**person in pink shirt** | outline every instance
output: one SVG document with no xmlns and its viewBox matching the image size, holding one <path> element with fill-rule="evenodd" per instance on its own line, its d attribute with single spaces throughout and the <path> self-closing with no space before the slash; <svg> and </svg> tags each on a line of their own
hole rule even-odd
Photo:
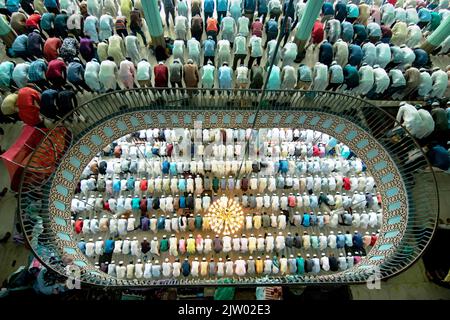
<svg viewBox="0 0 450 320">
<path fill-rule="evenodd" d="M 135 67 L 130 57 L 125 57 L 127 58 L 120 63 L 119 72 L 119 78 L 124 85 L 126 89 L 132 89 L 134 86 L 135 79 L 136 73 Z"/>
</svg>

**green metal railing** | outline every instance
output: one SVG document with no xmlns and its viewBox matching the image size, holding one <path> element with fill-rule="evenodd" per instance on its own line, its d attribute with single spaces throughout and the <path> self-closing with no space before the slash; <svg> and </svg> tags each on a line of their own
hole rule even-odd
<svg viewBox="0 0 450 320">
<path fill-rule="evenodd" d="M 431 166 L 414 138 L 386 112 L 364 100 L 340 93 L 291 90 L 270 91 L 262 92 L 258 90 L 225 90 L 140 88 L 120 91 L 99 95 L 78 107 L 74 113 L 83 116 L 85 120 L 72 123 L 65 138 L 64 154 L 55 158 L 53 166 L 57 171 L 65 162 L 66 155 L 84 137 L 107 122 L 121 116 L 132 114 L 162 115 L 165 123 L 158 123 L 157 118 L 150 127 L 174 127 L 168 122 L 171 115 L 181 119 L 185 116 L 196 116 L 208 113 L 238 115 L 243 114 L 253 121 L 241 123 L 241 127 L 263 126 L 262 117 L 269 115 L 269 122 L 265 127 L 270 127 L 270 117 L 283 116 L 278 127 L 303 127 L 298 121 L 288 125 L 283 123 L 291 114 L 295 121 L 302 115 L 314 115 L 333 120 L 344 120 L 370 135 L 371 142 L 380 145 L 393 162 L 401 178 L 402 191 L 406 200 L 403 219 L 399 228 L 402 237 L 380 262 L 375 259 L 366 261 L 350 270 L 335 274 L 256 278 L 236 278 L 232 285 L 245 286 L 281 284 L 302 285 L 357 283 L 366 281 L 373 273 L 373 267 L 377 267 L 381 278 L 390 277 L 406 269 L 416 261 L 426 248 L 434 232 L 439 212 L 436 181 Z M 33 160 L 43 156 L 43 148 L 37 147 L 23 173 L 19 201 L 21 221 L 27 239 L 33 252 L 42 263 L 61 275 L 65 274 L 67 252 L 63 251 L 57 236 L 58 229 L 54 227 L 54 217 L 51 212 L 55 173 L 44 176 L 31 167 Z M 119 280 L 96 270 L 86 259 L 87 264 L 81 267 L 81 280 L 83 284 L 132 287 L 139 286 L 218 286 L 217 281 L 200 279 L 196 280 L 171 279 L 151 280 Z M 389 134 L 396 125 L 404 131 L 394 140 Z M 71 114 L 56 122 L 54 130 L 64 127 Z M 380 241 L 392 230 L 384 220 Z M 41 141 L 41 146 L 56 144 L 49 134 Z M 391 200 L 383 198 L 383 208 L 388 208 Z M 431 181 L 424 186 L 420 185 L 425 176 Z M 408 152 L 417 152 L 415 159 L 408 156 Z M 78 180 L 74 179 L 71 192 L 75 189 Z M 223 122 L 216 127 L 227 127 Z M 87 163 L 83 163 L 79 170 L 81 171 Z M 232 117 L 233 128 L 237 124 Z M 179 125 L 183 127 L 188 124 L 184 123 Z M 322 131 L 318 124 L 317 130 Z"/>
</svg>

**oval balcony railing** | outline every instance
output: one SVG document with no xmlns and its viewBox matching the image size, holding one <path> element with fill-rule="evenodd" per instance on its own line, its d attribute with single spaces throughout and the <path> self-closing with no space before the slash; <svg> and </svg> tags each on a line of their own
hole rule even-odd
<svg viewBox="0 0 450 320">
<path fill-rule="evenodd" d="M 78 249 L 71 224 L 70 202 L 83 169 L 95 155 L 111 142 L 127 134 L 148 128 L 167 127 L 193 127 L 196 120 L 202 122 L 203 127 L 242 128 L 296 127 L 320 131 L 335 137 L 350 147 L 358 157 L 362 159 L 370 171 L 383 198 L 383 221 L 378 241 L 361 262 L 350 269 L 330 275 L 292 275 L 280 277 L 252 278 L 235 278 L 231 285 L 246 286 L 280 284 L 300 285 L 311 284 L 339 284 L 360 283 L 372 278 L 375 272 L 381 278 L 388 278 L 403 271 L 415 262 L 424 251 L 433 235 L 439 213 L 436 180 L 431 166 L 414 138 L 386 112 L 362 99 L 335 92 L 293 91 L 211 90 L 161 90 L 153 88 L 116 91 L 99 95 L 78 107 L 74 112 L 85 120 L 69 124 L 70 133 L 57 135 L 60 139 L 55 139 L 52 133 L 58 130 L 64 133 L 69 115 L 59 121 L 36 149 L 30 158 L 29 165 L 24 169 L 19 199 L 19 206 L 22 225 L 31 248 L 41 262 L 59 274 L 66 275 L 66 263 L 73 263 L 81 268 L 80 280 L 83 284 L 126 287 L 167 286 L 219 286 L 219 281 L 198 279 L 120 280 L 99 271 Z M 48 166 L 54 169 L 40 172 L 35 168 L 36 159 L 48 159 Z M 399 127 L 403 133 L 390 135 L 392 127 Z M 49 154 L 48 150 L 60 150 Z"/>
</svg>

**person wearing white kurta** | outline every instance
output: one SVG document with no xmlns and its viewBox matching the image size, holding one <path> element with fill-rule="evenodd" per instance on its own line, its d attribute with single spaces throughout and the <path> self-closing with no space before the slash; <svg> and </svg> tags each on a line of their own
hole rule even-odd
<svg viewBox="0 0 450 320">
<path fill-rule="evenodd" d="M 277 226 L 277 218 L 273 212 L 270 217 L 270 225 L 272 228 L 276 228 Z"/>
<path fill-rule="evenodd" d="M 282 232 L 279 232 L 279 233 L 275 240 L 275 247 L 277 251 L 281 251 L 285 249 L 285 238 Z"/>
<path fill-rule="evenodd" d="M 272 258 L 271 260 L 269 256 L 266 256 L 266 259 L 264 261 L 264 268 L 263 273 L 267 275 L 272 273 L 272 269 L 273 263 Z"/>
<path fill-rule="evenodd" d="M 280 206 L 281 210 L 288 210 L 288 200 L 287 196 L 283 193 L 281 197 L 280 198 Z"/>
<path fill-rule="evenodd" d="M 133 239 L 130 243 L 130 249 L 131 255 L 138 256 L 139 256 L 140 253 L 139 242 L 136 237 L 133 237 Z"/>
<path fill-rule="evenodd" d="M 268 191 L 270 192 L 274 192 L 276 189 L 276 180 L 272 175 L 270 178 L 269 176 L 268 183 Z"/>
<path fill-rule="evenodd" d="M 272 204 L 271 203 L 272 210 L 278 210 L 280 208 L 279 197 L 278 195 L 274 194 L 273 194 L 271 198 Z"/>
<path fill-rule="evenodd" d="M 150 230 L 155 233 L 157 232 L 157 219 L 155 215 L 153 215 L 151 219 L 150 217 Z"/>
<path fill-rule="evenodd" d="M 248 230 L 252 229 L 253 225 L 253 219 L 251 215 L 247 215 L 245 219 L 245 226 L 246 230 Z"/>
<path fill-rule="evenodd" d="M 265 251 L 268 252 L 268 253 L 273 251 L 275 243 L 274 238 L 271 233 L 268 233 L 265 240 Z"/>
<path fill-rule="evenodd" d="M 271 204 L 271 199 L 269 195 L 267 194 L 266 193 L 263 197 L 263 207 L 266 208 L 270 208 Z"/>
<path fill-rule="evenodd" d="M 179 277 L 181 272 L 181 264 L 178 260 L 178 258 L 172 265 L 172 275 L 175 277 Z"/>
<path fill-rule="evenodd" d="M 130 232 L 135 230 L 135 226 L 136 218 L 135 220 L 134 216 L 130 216 L 127 221 L 127 231 Z"/>
<path fill-rule="evenodd" d="M 206 255 L 207 254 L 212 251 L 212 240 L 208 234 L 204 240 L 204 246 L 203 251 Z"/>
<path fill-rule="evenodd" d="M 248 250 L 250 254 L 254 254 L 252 253 L 256 251 L 256 245 L 257 241 L 255 236 L 252 233 L 248 239 Z M 242 243 L 242 238 L 241 241 Z"/>
<path fill-rule="evenodd" d="M 178 241 L 176 237 L 172 234 L 170 238 L 169 239 L 169 254 L 175 257 L 179 256 L 178 255 Z"/>
<path fill-rule="evenodd" d="M 329 259 L 326 255 L 325 257 L 325 253 L 322 253 L 321 256 L 320 260 L 320 264 L 322 268 L 324 271 L 328 271 L 330 270 Z"/>
<path fill-rule="evenodd" d="M 249 181 L 249 189 L 252 190 L 257 190 L 258 188 L 258 178 L 256 176 L 252 176 Z"/>
<path fill-rule="evenodd" d="M 238 252 L 239 252 L 241 248 L 240 239 L 236 234 L 232 240 L 233 247 L 233 251 Z"/>
<path fill-rule="evenodd" d="M 264 251 L 265 247 L 265 240 L 263 236 L 261 235 L 259 235 L 257 239 L 257 247 L 256 245 L 257 250 L 261 252 Z"/>
<path fill-rule="evenodd" d="M 155 255 L 159 256 L 159 243 L 157 238 L 155 236 L 152 241 L 151 239 L 150 246 L 150 253 L 154 254 Z"/>
<path fill-rule="evenodd" d="M 127 220 L 126 220 L 123 215 L 118 221 L 117 225 L 118 227 L 118 234 L 122 236 L 127 234 Z"/>
<path fill-rule="evenodd" d="M 144 269 L 143 271 L 144 266 L 141 261 L 142 260 L 138 259 L 136 264 L 135 265 L 135 277 L 139 279 L 143 277 Z"/>
<path fill-rule="evenodd" d="M 98 232 L 99 232 L 99 222 L 96 216 L 94 218 L 90 220 L 90 225 L 89 223 L 90 228 L 90 232 L 94 234 Z"/>
<path fill-rule="evenodd" d="M 119 265 L 116 266 L 116 274 L 118 279 L 124 279 L 126 275 L 127 271 L 127 268 L 124 266 L 122 260 L 121 262 L 120 260 Z"/>
<path fill-rule="evenodd" d="M 224 236 L 222 240 L 223 240 L 223 246 L 222 251 L 225 253 L 230 252 L 232 249 L 232 241 L 231 237 L 227 236 Z"/>
<path fill-rule="evenodd" d="M 199 263 L 198 258 L 195 258 L 193 262 L 192 260 L 191 267 L 191 276 L 196 277 L 198 277 L 199 276 L 199 272 L 200 262 Z"/>
<path fill-rule="evenodd" d="M 338 262 L 339 270 L 341 270 L 342 271 L 347 269 L 348 267 L 347 260 L 345 256 L 344 257 L 343 253 L 340 253 L 338 258 Z"/>
<path fill-rule="evenodd" d="M 303 207 L 306 209 L 310 207 L 310 197 L 305 193 L 304 192 L 302 197 L 303 201 Z"/>
<path fill-rule="evenodd" d="M 115 277 L 116 275 L 116 267 L 114 259 L 113 261 L 110 261 L 112 262 L 108 264 L 107 273 L 109 275 Z"/>
<path fill-rule="evenodd" d="M 97 241 L 95 243 L 95 249 L 94 251 L 96 255 L 101 255 L 103 254 L 103 250 L 104 242 L 102 239 L 102 237 L 99 237 Z"/>
<path fill-rule="evenodd" d="M 337 239 L 336 236 L 333 231 L 330 231 L 330 234 L 328 236 L 328 247 L 332 248 L 330 249 L 335 249 L 337 245 L 336 240 Z"/>
<path fill-rule="evenodd" d="M 332 213 L 331 216 L 330 223 L 330 227 L 335 228 L 337 227 L 339 218 L 338 213 L 334 212 L 336 213 Z"/>
<path fill-rule="evenodd" d="M 278 229 L 284 230 L 286 227 L 286 215 L 285 215 L 282 213 L 280 213 L 277 218 L 278 225 Z"/>
<path fill-rule="evenodd" d="M 151 270 L 152 268 L 152 263 L 150 262 L 146 262 L 144 266 L 144 278 L 147 279 L 151 278 L 152 276 Z"/>
<path fill-rule="evenodd" d="M 354 212 L 352 215 L 352 226 L 356 227 L 360 227 L 361 217 L 359 213 L 358 212 Z"/>
<path fill-rule="evenodd" d="M 130 254 L 130 243 L 131 245 L 130 239 L 128 236 L 124 241 L 123 239 L 122 250 L 122 254 L 126 254 L 126 255 Z"/>
<path fill-rule="evenodd" d="M 368 215 L 369 215 L 369 219 L 368 224 L 370 228 L 375 228 L 377 226 L 378 222 L 377 215 L 374 211 L 370 211 Z"/>
<path fill-rule="evenodd" d="M 122 249 L 123 241 L 121 240 L 116 240 L 114 243 L 114 248 L 113 253 L 118 254 L 122 253 Z"/>
<path fill-rule="evenodd" d="M 225 264 L 222 259 L 223 258 L 219 258 L 219 260 L 217 264 L 217 276 L 221 277 L 224 276 L 225 272 L 224 270 L 225 268 Z"/>
<path fill-rule="evenodd" d="M 162 275 L 165 277 L 170 277 L 172 273 L 172 264 L 170 263 L 168 258 L 166 258 L 164 262 L 162 264 Z"/>
<path fill-rule="evenodd" d="M 259 194 L 258 193 L 255 199 L 256 201 L 256 208 L 259 210 L 263 208 L 263 197 Z"/>
<path fill-rule="evenodd" d="M 360 226 L 361 228 L 366 229 L 367 229 L 369 222 L 369 215 L 364 211 L 361 215 Z"/>
<path fill-rule="evenodd" d="M 242 259 L 242 257 L 239 257 L 239 259 L 235 261 L 235 271 L 236 275 L 241 276 L 245 276 L 246 272 L 246 264 L 245 260 Z"/>
</svg>

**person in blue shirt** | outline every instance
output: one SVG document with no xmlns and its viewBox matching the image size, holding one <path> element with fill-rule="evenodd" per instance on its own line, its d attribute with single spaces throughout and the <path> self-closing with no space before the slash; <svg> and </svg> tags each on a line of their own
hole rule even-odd
<svg viewBox="0 0 450 320">
<path fill-rule="evenodd" d="M 328 66 L 332 63 L 333 59 L 333 46 L 326 40 L 324 40 L 320 46 L 319 49 L 319 62 L 320 62 Z"/>
<path fill-rule="evenodd" d="M 309 227 L 310 225 L 310 215 L 308 213 L 304 213 L 303 217 L 302 224 L 304 227 Z"/>
<path fill-rule="evenodd" d="M 295 6 L 294 1 L 291 6 L 289 6 L 290 0 L 284 0 L 283 7 L 283 16 L 286 17 L 291 17 L 292 21 L 296 20 L 295 19 Z"/>
<path fill-rule="evenodd" d="M 72 62 L 69 63 L 67 70 L 67 78 L 68 82 L 69 82 L 75 86 L 78 91 L 83 92 L 83 90 L 90 91 L 92 90 L 89 87 L 86 83 L 84 79 L 85 68 L 78 57 L 75 57 Z"/>
<path fill-rule="evenodd" d="M 112 254 L 114 249 L 115 243 L 111 236 L 110 238 L 105 241 L 104 253 L 107 254 Z"/>
<path fill-rule="evenodd" d="M 38 86 L 41 90 L 43 90 L 48 87 L 48 82 L 47 82 L 45 74 L 47 70 L 47 64 L 44 59 L 38 59 L 32 62 L 31 63 L 28 72 L 28 76 L 29 82 L 33 83 Z"/>
<path fill-rule="evenodd" d="M 333 17 L 335 13 L 332 2 L 324 2 L 322 6 L 322 22 L 325 23 Z"/>
<path fill-rule="evenodd" d="M 40 113 L 47 118 L 52 120 L 56 120 L 57 118 L 56 113 L 57 115 L 57 103 L 58 91 L 57 91 L 53 89 L 46 89 L 48 90 L 43 91 L 41 96 L 40 109 Z M 119 192 L 120 190 L 120 181 L 119 183 Z"/>
<path fill-rule="evenodd" d="M 356 22 L 353 26 L 354 32 L 354 36 L 353 43 L 359 45 L 360 45 L 367 40 L 367 33 L 366 28 L 364 25 L 357 23 Z"/>
<path fill-rule="evenodd" d="M 86 241 L 85 243 L 84 238 L 81 238 L 77 245 L 80 250 L 84 255 L 86 251 Z"/>
<path fill-rule="evenodd" d="M 348 3 L 346 7 L 347 11 L 346 21 L 352 23 L 358 18 L 359 14 L 359 8 L 356 4 L 352 3 Z"/>
<path fill-rule="evenodd" d="M 339 232 L 336 238 L 336 247 L 337 249 L 341 249 L 345 247 L 345 236 L 340 232 Z"/>
<path fill-rule="evenodd" d="M 341 24 L 341 39 L 348 43 L 352 42 L 354 35 L 354 31 L 353 26 L 350 22 L 346 21 L 343 21 Z"/>
<path fill-rule="evenodd" d="M 26 34 L 22 34 L 18 36 L 17 36 L 13 43 L 11 48 L 14 56 L 17 57 L 21 58 L 28 61 L 30 60 L 29 56 L 28 47 L 28 37 Z"/>
<path fill-rule="evenodd" d="M 262 23 L 264 24 L 267 16 L 268 10 L 268 0 L 257 0 L 258 16 L 259 17 L 260 17 Z"/>
<path fill-rule="evenodd" d="M 29 55 L 37 58 L 41 58 L 43 55 L 43 47 L 44 41 L 39 30 L 35 28 L 28 36 L 28 40 L 27 47 Z"/>
<path fill-rule="evenodd" d="M 170 14 L 172 17 L 173 23 L 175 26 L 175 4 L 174 0 L 163 0 L 165 17 L 166 23 L 166 27 L 169 28 L 169 26 Z"/>
<path fill-rule="evenodd" d="M 448 154 L 448 151 L 443 146 L 439 145 L 435 145 L 428 151 L 427 156 L 429 159 L 432 165 L 446 171 L 449 169 L 450 165 L 450 158 Z"/>
<path fill-rule="evenodd" d="M 6 0 L 6 7 L 10 14 L 15 13 L 13 12 L 18 12 L 20 7 L 20 0 Z"/>
<path fill-rule="evenodd" d="M 273 39 L 276 39 L 278 35 L 278 25 L 277 21 L 274 20 L 276 19 L 271 18 L 268 22 L 265 27 L 266 35 L 267 36 L 265 45 L 264 47 L 266 48 L 269 41 Z"/>
<path fill-rule="evenodd" d="M 282 173 L 287 173 L 288 171 L 288 161 L 286 160 L 279 160 L 279 171 Z"/>
<path fill-rule="evenodd" d="M 221 89 L 231 89 L 232 85 L 233 73 L 227 62 L 224 62 L 222 66 L 220 67 L 218 71 L 219 87 Z"/>
<path fill-rule="evenodd" d="M 360 46 L 359 45 L 351 44 L 349 46 L 349 55 L 348 64 L 358 67 L 361 63 L 363 56 L 363 52 Z"/>
<path fill-rule="evenodd" d="M 334 60 L 329 68 L 329 84 L 326 90 L 329 90 L 334 91 L 342 85 L 344 81 L 343 68 L 335 61 Z"/>
<path fill-rule="evenodd" d="M 165 218 L 164 216 L 160 216 L 157 221 L 157 229 L 159 230 L 163 230 L 165 227 Z"/>
<path fill-rule="evenodd" d="M 358 86 L 359 84 L 359 75 L 358 70 L 354 65 L 348 64 L 343 68 L 344 80 L 344 82 L 346 86 L 346 90 L 350 90 Z"/>
<path fill-rule="evenodd" d="M 59 37 L 63 39 L 67 37 L 68 35 L 68 29 L 67 24 L 68 16 L 65 10 L 62 10 L 61 13 L 56 15 L 54 23 L 56 37 Z"/>
<path fill-rule="evenodd" d="M 206 32 L 207 23 L 207 19 L 210 17 L 213 17 L 214 10 L 215 8 L 215 4 L 214 0 L 204 0 L 204 27 Z"/>
<path fill-rule="evenodd" d="M 167 174 L 169 173 L 170 165 L 169 161 L 165 160 L 164 160 L 162 164 L 162 172 L 163 174 Z"/>
<path fill-rule="evenodd" d="M 227 14 L 228 6 L 228 0 L 217 0 L 217 15 L 218 23 L 220 26 L 223 16 L 224 18 Z M 206 25 L 206 20 L 205 22 L 205 27 Z"/>
<path fill-rule="evenodd" d="M 186 258 L 181 265 L 182 273 L 184 277 L 188 277 L 190 274 L 191 267 L 187 258 Z"/>
<path fill-rule="evenodd" d="M 5 61 L 1 63 L 0 64 L 0 91 L 6 90 L 10 90 L 11 84 L 12 74 L 16 64 L 14 61 Z"/>
<path fill-rule="evenodd" d="M 127 180 L 127 184 L 126 184 L 128 192 L 129 191 L 134 191 L 135 187 L 135 180 L 134 176 L 130 176 Z"/>
<path fill-rule="evenodd" d="M 336 3 L 335 7 L 335 11 L 334 15 L 336 19 L 340 21 L 342 23 L 347 17 L 347 7 L 344 1 L 340 0 Z"/>
<path fill-rule="evenodd" d="M 363 240 L 361 234 L 359 232 L 355 231 L 353 237 L 353 246 L 355 249 L 356 250 L 361 251 L 359 250 L 363 249 Z"/>
<path fill-rule="evenodd" d="M 47 12 L 43 14 L 40 21 L 40 26 L 43 32 L 44 31 L 49 37 L 53 37 L 54 35 L 54 26 L 55 14 L 50 12 Z"/>
<path fill-rule="evenodd" d="M 422 8 L 418 10 L 419 22 L 416 24 L 422 29 L 430 23 L 431 19 L 431 12 L 429 9 L 425 8 Z"/>
<path fill-rule="evenodd" d="M 214 65 L 215 51 L 216 44 L 212 37 L 213 36 L 208 36 L 207 41 L 206 39 L 203 43 L 204 57 L 204 64 L 202 65 L 206 65 L 208 62 L 208 60 L 212 60 L 211 61 Z"/>
<path fill-rule="evenodd" d="M 119 179 L 114 179 L 113 184 L 113 191 L 115 196 L 118 196 L 120 192 L 121 188 L 121 183 Z M 42 102 L 42 99 L 41 100 Z"/>
<path fill-rule="evenodd" d="M 43 3 L 48 12 L 51 12 L 57 14 L 59 13 L 59 4 L 57 0 L 44 0 L 44 3 Z"/>
<path fill-rule="evenodd" d="M 430 60 L 429 61 L 429 56 L 427 52 L 424 50 L 420 48 L 414 48 L 413 51 L 415 55 L 415 59 L 413 63 L 413 67 L 420 69 L 420 68 L 425 67 L 426 67 Z"/>
</svg>

